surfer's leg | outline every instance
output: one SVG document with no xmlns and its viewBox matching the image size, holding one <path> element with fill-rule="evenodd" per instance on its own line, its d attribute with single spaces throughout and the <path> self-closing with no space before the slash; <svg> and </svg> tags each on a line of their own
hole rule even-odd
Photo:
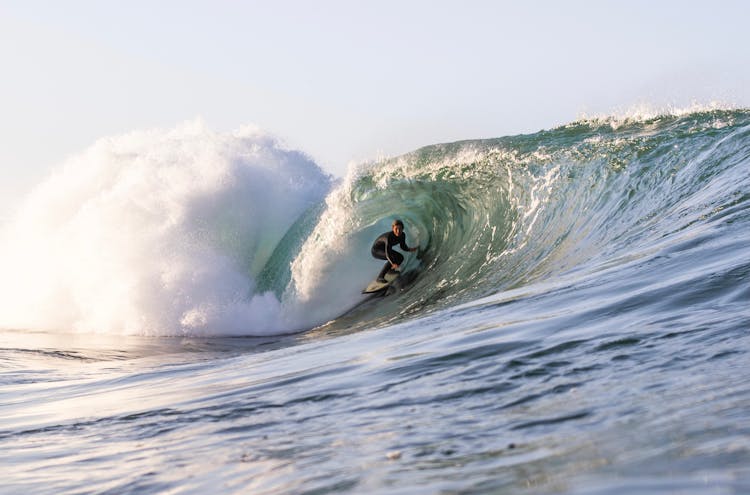
<svg viewBox="0 0 750 495">
<path fill-rule="evenodd" d="M 386 252 L 376 244 L 371 250 L 371 253 L 374 258 L 383 260 L 387 260 Z M 385 265 L 377 277 L 377 281 L 381 282 L 385 282 L 384 275 L 390 270 L 391 266 L 390 262 L 386 261 Z"/>
<path fill-rule="evenodd" d="M 403 262 L 404 258 L 399 252 L 393 251 L 389 251 L 388 256 L 391 260 L 386 262 L 378 277 L 378 281 L 385 281 L 384 277 L 388 272 L 388 271 L 392 270 L 392 265 L 391 261 L 396 264 L 399 265 Z"/>
<path fill-rule="evenodd" d="M 395 264 L 400 265 L 402 264 L 404 260 L 404 256 L 400 253 L 396 251 L 390 251 L 389 254 L 390 259 L 395 263 Z"/>
<path fill-rule="evenodd" d="M 390 262 L 386 262 L 382 269 L 377 278 L 377 281 L 381 282 L 385 282 L 384 276 L 385 278 L 385 276 L 391 268 L 391 264 Z"/>
<path fill-rule="evenodd" d="M 389 258 L 387 258 L 385 250 L 376 245 L 371 249 L 371 253 L 374 258 L 383 260 L 387 260 Z"/>
</svg>

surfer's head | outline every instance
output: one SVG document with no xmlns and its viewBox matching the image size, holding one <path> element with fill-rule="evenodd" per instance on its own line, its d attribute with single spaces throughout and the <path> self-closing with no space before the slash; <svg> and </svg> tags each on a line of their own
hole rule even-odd
<svg viewBox="0 0 750 495">
<path fill-rule="evenodd" d="M 397 219 L 393 221 L 392 226 L 393 233 L 397 235 L 397 236 L 401 234 L 401 233 L 404 229 L 404 225 L 402 221 L 398 219 Z"/>
</svg>

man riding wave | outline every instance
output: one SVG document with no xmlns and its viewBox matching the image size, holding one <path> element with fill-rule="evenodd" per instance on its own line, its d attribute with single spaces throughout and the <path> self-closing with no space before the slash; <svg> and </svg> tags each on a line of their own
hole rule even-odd
<svg viewBox="0 0 750 495">
<path fill-rule="evenodd" d="M 397 219 L 393 222 L 391 231 L 382 234 L 375 240 L 371 249 L 372 256 L 378 259 L 387 260 L 377 279 L 378 282 L 385 283 L 386 281 L 384 277 L 389 270 L 397 271 L 404 258 L 402 254 L 392 249 L 398 245 L 402 250 L 413 252 L 417 250 L 417 247 L 409 248 L 406 243 L 406 237 L 404 231 L 404 225 L 402 221 Z"/>
</svg>

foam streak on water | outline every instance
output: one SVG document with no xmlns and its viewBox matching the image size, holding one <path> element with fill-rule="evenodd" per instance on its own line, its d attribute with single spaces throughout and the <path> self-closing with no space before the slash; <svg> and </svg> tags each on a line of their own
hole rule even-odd
<svg viewBox="0 0 750 495">
<path fill-rule="evenodd" d="M 55 332 L 27 321 L 0 332 L 0 457 L 6 493 L 505 493 L 668 494 L 744 493 L 750 491 L 750 382 L 747 369 L 750 332 L 750 113 L 740 110 L 706 109 L 619 119 L 589 119 L 532 135 L 430 146 L 401 157 L 360 166 L 334 186 L 308 159 L 254 133 L 222 136 L 201 129 L 187 141 L 184 129 L 152 136 L 160 146 L 133 136 L 99 144 L 36 192 L 15 227 L 37 246 L 59 243 L 66 258 L 94 243 L 70 269 L 40 246 L 23 255 L 4 252 L 40 286 L 35 304 L 72 300 L 74 312 L 40 312 L 39 321 L 58 324 Z M 407 254 L 402 287 L 389 297 L 365 300 L 358 292 L 381 267 L 369 254 L 369 244 L 397 216 L 405 221 L 408 242 L 421 246 L 418 255 Z M 147 241 L 179 254 L 146 261 Z M 254 210 L 276 218 L 276 230 L 265 231 Z M 5 289 L 4 301 L 22 301 L 30 293 Z M 25 315 L 20 304 L 0 311 L 2 317 Z M 274 202 L 276 195 L 295 187 L 291 202 Z M 107 253 L 126 233 L 133 245 Z M 117 218 L 124 234 L 101 225 Z M 107 166 L 90 165 L 105 150 Z M 54 274 L 55 284 L 32 270 Z M 162 156 L 165 141 L 178 146 Z M 129 306 L 113 304 L 121 295 Z M 57 190 L 65 182 L 74 192 Z"/>
</svg>

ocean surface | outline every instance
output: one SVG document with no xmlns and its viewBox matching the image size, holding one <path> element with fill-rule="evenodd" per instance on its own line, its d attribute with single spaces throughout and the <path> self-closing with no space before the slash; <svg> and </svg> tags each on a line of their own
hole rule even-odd
<svg viewBox="0 0 750 495">
<path fill-rule="evenodd" d="M 704 109 L 585 119 L 534 134 L 426 146 L 407 155 L 354 166 L 342 180 L 330 177 L 309 158 L 253 127 L 222 135 L 195 121 L 170 130 L 139 131 L 101 140 L 64 163 L 32 191 L 3 231 L 0 255 L 0 493 L 17 494 L 316 494 L 339 493 L 394 494 L 741 494 L 750 493 L 750 110 Z M 368 297 L 359 293 L 382 267 L 369 253 L 370 244 L 396 217 L 405 221 L 407 242 L 420 250 L 407 254 L 399 284 L 385 297 Z"/>
</svg>

